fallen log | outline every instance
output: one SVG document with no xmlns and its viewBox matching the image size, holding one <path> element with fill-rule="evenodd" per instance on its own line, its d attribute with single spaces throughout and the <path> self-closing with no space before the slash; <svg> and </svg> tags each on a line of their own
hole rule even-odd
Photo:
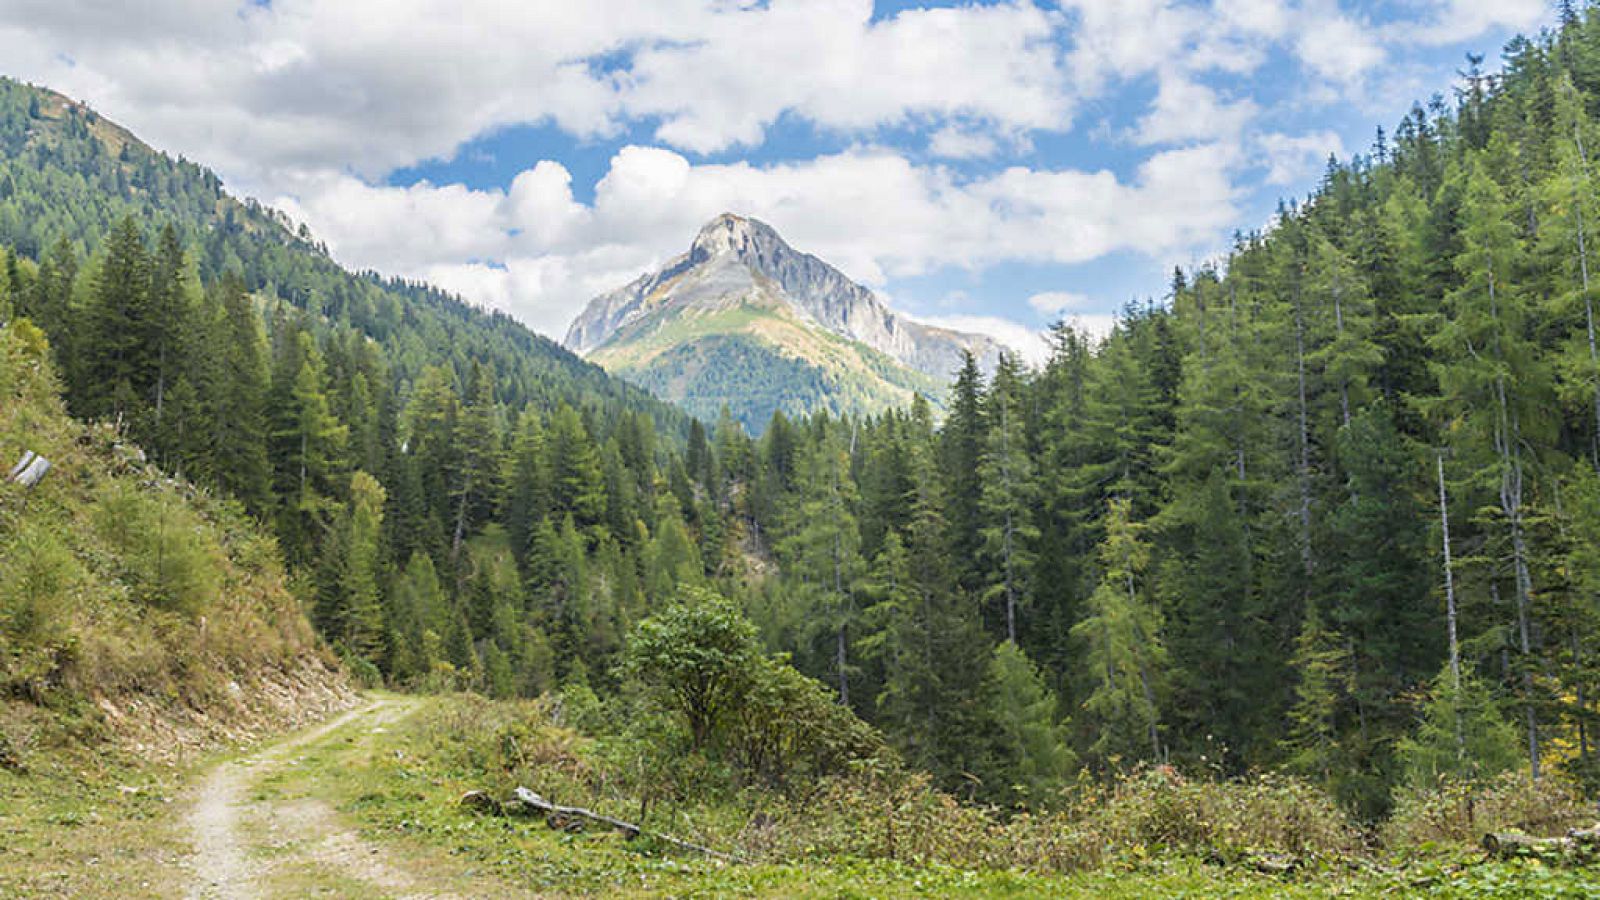
<svg viewBox="0 0 1600 900">
<path fill-rule="evenodd" d="M 549 827 L 560 830 L 574 830 L 574 824 L 581 821 L 595 822 L 614 829 L 629 839 L 644 836 L 680 848 L 729 862 L 746 862 L 739 857 L 661 833 L 647 831 L 636 824 L 581 808 L 559 805 L 547 800 L 531 790 L 520 786 L 514 789 L 515 800 L 528 809 L 544 814 Z"/>
<path fill-rule="evenodd" d="M 1590 829 L 1572 829 L 1566 836 L 1542 838 L 1515 832 L 1492 832 L 1485 834 L 1481 844 L 1488 856 L 1498 859 L 1529 858 L 1550 860 L 1557 859 L 1588 858 L 1595 855 L 1600 849 L 1600 825 Z"/>
<path fill-rule="evenodd" d="M 458 805 L 478 812 L 499 815 L 503 812 L 502 804 L 487 792 L 479 790 L 471 790 L 462 795 L 458 801 Z"/>
<path fill-rule="evenodd" d="M 26 451 L 21 459 L 10 471 L 6 479 L 25 488 L 31 488 L 37 485 L 51 469 L 51 463 L 43 457 L 32 451 Z"/>
</svg>

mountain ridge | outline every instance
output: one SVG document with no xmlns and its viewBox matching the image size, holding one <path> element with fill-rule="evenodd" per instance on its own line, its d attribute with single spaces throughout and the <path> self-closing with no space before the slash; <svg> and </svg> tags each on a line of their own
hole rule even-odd
<svg viewBox="0 0 1600 900">
<path fill-rule="evenodd" d="M 721 401 L 730 399 L 746 408 L 734 410 L 736 417 L 758 430 L 770 407 L 797 414 L 824 408 L 834 412 L 875 412 L 908 402 L 916 392 L 937 398 L 969 352 L 991 369 L 1001 350 L 991 338 L 928 325 L 892 310 L 871 291 L 814 255 L 795 250 L 770 225 L 750 217 L 723 212 L 700 229 L 688 251 L 618 289 L 598 296 L 573 320 L 562 345 L 703 415 L 716 414 Z M 779 370 L 795 378 L 796 367 L 817 369 L 815 397 L 772 397 L 769 402 L 739 404 L 739 388 L 706 384 L 705 369 L 718 362 L 719 346 L 703 346 L 698 371 L 685 371 L 686 358 L 698 353 L 686 341 L 705 341 L 737 343 L 741 362 L 760 383 Z"/>
</svg>

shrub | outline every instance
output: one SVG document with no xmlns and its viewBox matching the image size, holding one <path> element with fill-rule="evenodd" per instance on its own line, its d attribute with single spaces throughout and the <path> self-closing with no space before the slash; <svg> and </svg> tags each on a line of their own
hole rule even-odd
<svg viewBox="0 0 1600 900">
<path fill-rule="evenodd" d="M 35 699 L 70 656 L 76 644 L 70 628 L 70 611 L 85 575 L 80 563 L 47 525 L 30 524 L 20 529 L 7 545 L 0 547 L 0 571 L 7 573 L 0 581 L 0 668 L 0 685 L 10 690 L 21 689 Z"/>
<path fill-rule="evenodd" d="M 639 623 L 630 639 L 624 670 L 686 720 L 694 750 L 703 750 L 755 678 L 761 659 L 754 627 L 731 602 L 713 592 L 689 588 L 667 609 Z"/>
<path fill-rule="evenodd" d="M 1360 845 L 1359 832 L 1328 795 L 1300 780 L 1267 774 L 1249 780 L 1221 781 L 1189 780 L 1166 766 L 1140 772 L 1118 783 L 1106 797 L 1094 801 L 1095 811 L 1085 818 L 1107 844 L 1120 847 L 1157 846 L 1187 854 L 1236 858 L 1252 852 L 1276 852 L 1316 858 L 1337 858 L 1356 851 Z"/>
<path fill-rule="evenodd" d="M 836 701 L 828 688 L 794 669 L 786 660 L 761 659 L 748 687 L 731 720 L 729 744 L 736 763 L 774 785 L 788 785 L 796 779 L 806 780 L 841 772 L 849 761 L 879 755 L 886 751 L 881 735 Z"/>
<path fill-rule="evenodd" d="M 97 527 L 110 544 L 123 577 L 138 599 L 158 608 L 193 615 L 208 605 L 220 593 L 223 556 L 212 535 L 190 509 L 159 491 L 150 491 L 124 481 L 109 483 L 101 493 L 96 510 Z"/>
<path fill-rule="evenodd" d="M 1558 835 L 1572 827 L 1594 823 L 1593 809 L 1585 804 L 1579 791 L 1571 782 L 1550 775 L 1535 782 L 1527 771 L 1506 772 L 1487 782 L 1447 778 L 1428 788 L 1404 788 L 1398 794 L 1395 812 L 1383 828 L 1384 844 L 1395 850 L 1416 850 L 1438 845 L 1476 846 L 1486 832 L 1512 830 L 1540 836 Z"/>
</svg>

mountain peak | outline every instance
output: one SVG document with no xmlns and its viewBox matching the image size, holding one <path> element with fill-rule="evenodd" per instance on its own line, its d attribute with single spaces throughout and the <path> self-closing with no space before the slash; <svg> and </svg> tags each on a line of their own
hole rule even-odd
<svg viewBox="0 0 1600 900">
<path fill-rule="evenodd" d="M 870 290 L 817 257 L 791 247 L 772 227 L 758 220 L 729 212 L 715 217 L 700 229 L 687 253 L 627 285 L 595 298 L 573 322 L 565 345 L 704 414 L 714 415 L 724 402 L 735 406 L 746 426 L 758 430 L 776 405 L 794 414 L 825 407 L 834 411 L 873 412 L 909 401 L 913 392 L 936 394 L 960 366 L 963 352 L 972 351 L 987 369 L 998 355 L 1000 347 L 988 338 L 925 325 L 893 312 Z M 758 388 L 778 393 L 761 401 L 750 393 Z"/>
<path fill-rule="evenodd" d="M 761 256 L 772 247 L 787 247 L 774 229 L 759 220 L 726 212 L 713 219 L 701 228 L 695 239 L 690 252 L 691 258 L 697 262 L 720 255 L 730 253 L 740 257 Z"/>
</svg>

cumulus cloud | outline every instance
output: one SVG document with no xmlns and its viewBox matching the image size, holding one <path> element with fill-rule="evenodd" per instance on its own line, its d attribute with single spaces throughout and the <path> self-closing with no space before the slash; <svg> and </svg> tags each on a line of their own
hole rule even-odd
<svg viewBox="0 0 1600 900">
<path fill-rule="evenodd" d="M 1279 133 L 1262 134 L 1255 140 L 1262 156 L 1261 161 L 1267 171 L 1266 184 L 1285 186 L 1303 181 L 1314 175 L 1323 167 L 1330 156 L 1344 157 L 1345 151 L 1341 138 L 1334 132 L 1324 130 L 1300 135 L 1290 135 Z"/>
<path fill-rule="evenodd" d="M 1258 112 L 1257 104 L 1247 99 L 1231 102 L 1224 101 L 1212 88 L 1179 75 L 1170 75 L 1161 79 L 1157 96 L 1149 112 L 1136 127 L 1136 139 L 1143 144 L 1160 144 L 1199 140 L 1233 139 Z"/>
<path fill-rule="evenodd" d="M 768 221 L 799 248 L 817 254 L 869 286 L 949 267 L 977 270 L 1005 259 L 1075 264 L 1122 249 L 1162 254 L 1198 247 L 1235 218 L 1234 191 L 1227 172 L 1237 159 L 1226 147 L 1204 146 L 1156 154 L 1128 183 L 1105 171 L 1011 169 L 964 181 L 940 166 L 918 166 L 887 150 L 862 149 L 785 165 L 694 164 L 676 152 L 656 147 L 627 146 L 616 154 L 588 204 L 575 201 L 568 171 L 548 160 L 517 176 L 509 190 L 472 191 L 458 186 L 373 187 L 349 175 L 332 176 L 278 203 L 327 241 L 336 257 L 350 265 L 428 279 L 513 314 L 547 333 L 558 334 L 588 299 L 683 251 L 700 224 L 729 209 Z"/>
<path fill-rule="evenodd" d="M 1433 7 L 1432 14 L 1424 26 L 1413 32 L 1413 39 L 1420 43 L 1435 45 L 1446 45 L 1461 42 L 1494 28 L 1529 29 L 1549 15 L 1552 5 L 1546 0 L 1436 0 L 1428 5 Z"/>
<path fill-rule="evenodd" d="M 1028 299 L 1028 304 L 1042 315 L 1057 316 L 1066 311 L 1082 309 L 1092 305 L 1092 300 L 1086 295 L 1065 291 L 1050 291 L 1032 294 Z"/>
</svg>

